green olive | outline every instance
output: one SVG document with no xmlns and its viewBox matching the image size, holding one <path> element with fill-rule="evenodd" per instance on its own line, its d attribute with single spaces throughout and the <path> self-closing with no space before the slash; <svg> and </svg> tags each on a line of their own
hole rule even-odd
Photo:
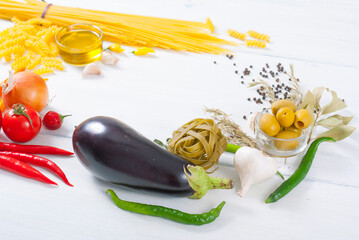
<svg viewBox="0 0 359 240">
<path fill-rule="evenodd" d="M 283 128 L 285 129 L 283 130 L 288 131 L 294 132 L 300 135 L 301 135 L 302 131 L 302 130 L 297 128 L 293 125 L 292 125 L 288 127 Z"/>
<path fill-rule="evenodd" d="M 277 111 L 276 118 L 279 124 L 283 127 L 288 127 L 292 125 L 294 121 L 295 117 L 294 111 L 291 108 L 287 107 L 283 107 Z"/>
<path fill-rule="evenodd" d="M 313 120 L 312 116 L 311 115 L 308 110 L 304 109 L 301 109 L 297 111 L 296 110 L 295 115 L 294 126 L 299 129 L 304 129 L 310 126 Z"/>
<path fill-rule="evenodd" d="M 276 115 L 279 109 L 286 107 L 289 107 L 294 112 L 296 111 L 296 107 L 294 103 L 288 100 L 279 100 L 272 103 L 271 108 L 273 115 Z"/>
<path fill-rule="evenodd" d="M 262 115 L 259 120 L 259 128 L 265 133 L 270 136 L 274 136 L 277 135 L 280 130 L 280 126 L 278 122 L 275 117 L 272 114 L 266 113 Z"/>
<path fill-rule="evenodd" d="M 297 140 L 289 141 L 275 140 L 274 145 L 275 143 L 275 147 L 279 150 L 283 150 L 285 151 L 292 150 L 296 149 L 299 145 L 299 141 Z M 300 134 L 290 131 L 281 131 L 274 137 L 281 139 L 291 139 L 296 138 L 300 136 Z"/>
</svg>

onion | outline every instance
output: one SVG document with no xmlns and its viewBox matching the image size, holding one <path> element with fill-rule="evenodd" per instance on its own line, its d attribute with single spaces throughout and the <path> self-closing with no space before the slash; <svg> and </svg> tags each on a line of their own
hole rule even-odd
<svg viewBox="0 0 359 240">
<path fill-rule="evenodd" d="M 11 108 L 15 104 L 19 103 L 34 108 L 38 113 L 47 105 L 48 101 L 48 89 L 46 84 L 42 77 L 32 72 L 27 71 L 23 71 L 14 74 L 13 76 L 10 75 L 6 88 L 3 87 L 3 100 L 5 104 L 6 108 Z"/>
</svg>

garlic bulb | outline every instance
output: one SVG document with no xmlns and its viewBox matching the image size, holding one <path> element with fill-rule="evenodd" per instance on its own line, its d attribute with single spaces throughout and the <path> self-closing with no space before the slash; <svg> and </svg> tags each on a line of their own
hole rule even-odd
<svg viewBox="0 0 359 240">
<path fill-rule="evenodd" d="M 237 171 L 239 175 L 241 182 L 241 187 L 237 194 L 243 197 L 246 193 L 251 185 L 263 182 L 268 179 L 275 175 L 279 167 L 278 162 L 273 158 L 265 155 L 259 150 L 254 148 L 246 147 L 240 147 L 236 152 L 234 158 L 234 164 Z"/>
<path fill-rule="evenodd" d="M 99 65 L 98 66 L 97 62 L 92 62 L 94 63 L 91 63 L 85 66 L 84 71 L 83 69 L 82 76 L 84 77 L 90 74 L 94 74 L 98 75 L 102 73 L 101 72 Z"/>
</svg>

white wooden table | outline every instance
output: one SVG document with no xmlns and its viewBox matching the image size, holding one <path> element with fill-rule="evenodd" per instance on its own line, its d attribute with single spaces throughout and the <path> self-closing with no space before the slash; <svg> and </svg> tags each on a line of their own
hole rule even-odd
<svg viewBox="0 0 359 240">
<path fill-rule="evenodd" d="M 82 79 L 80 69 L 66 65 L 66 71 L 57 73 L 49 78 L 48 85 L 53 102 L 43 112 L 52 109 L 64 114 L 73 114 L 65 122 L 61 129 L 54 131 L 44 129 L 30 144 L 47 144 L 72 150 L 71 138 L 74 127 L 89 117 L 100 115 L 111 116 L 122 120 L 149 138 L 167 139 L 177 127 L 197 117 L 210 117 L 202 111 L 204 106 L 219 108 L 232 115 L 233 119 L 246 129 L 247 123 L 242 117 L 263 107 L 247 101 L 247 97 L 255 97 L 255 90 L 249 90 L 240 82 L 243 69 L 251 65 L 258 70 L 267 63 L 273 68 L 280 62 L 286 67 L 293 64 L 304 89 L 311 89 L 317 86 L 325 86 L 336 91 L 350 106 L 341 114 L 355 117 L 351 124 L 358 127 L 359 30 L 359 3 L 353 0 L 339 1 L 270 1 L 260 0 L 248 1 L 180 0 L 176 1 L 158 0 L 87 1 L 75 0 L 67 2 L 53 0 L 55 4 L 136 14 L 203 21 L 209 16 L 217 27 L 215 31 L 225 37 L 227 28 L 232 28 L 245 31 L 251 29 L 269 34 L 273 42 L 266 50 L 252 49 L 242 47 L 234 48 L 236 55 L 231 61 L 227 57 L 202 54 L 180 53 L 156 49 L 155 57 L 136 57 L 129 53 L 131 48 L 119 56 L 120 60 L 116 67 L 103 66 L 103 74 L 99 77 Z M 333 144 L 325 143 L 321 145 L 307 178 L 293 191 L 277 203 L 266 205 L 263 200 L 283 181 L 276 176 L 264 183 L 253 186 L 243 199 L 236 194 L 240 181 L 233 167 L 221 165 L 215 175 L 232 178 L 236 184 L 233 190 L 213 190 L 200 200 L 176 198 L 114 186 L 96 179 L 75 158 L 51 157 L 64 171 L 75 187 L 71 188 L 48 172 L 42 171 L 58 183 L 59 187 L 52 187 L 0 170 L 0 240 L 34 239 L 38 240 L 151 239 L 318 239 L 358 239 L 359 197 L 359 134 L 357 130 L 352 136 L 341 142 Z M 162 205 L 194 213 L 207 211 L 224 199 L 227 203 L 220 216 L 214 223 L 198 227 L 184 225 L 162 219 L 130 213 L 116 208 L 104 191 L 109 187 L 113 188 L 123 199 Z M 300 158 L 291 158 L 285 165 L 283 160 L 279 160 L 282 165 L 281 171 L 288 177 L 299 163 Z M 219 160 L 223 163 L 231 163 L 233 154 L 224 154 Z M 8 65 L 0 64 L 1 80 L 6 77 Z M 0 20 L 0 29 L 12 26 L 10 22 Z M 1 132 L 0 141 L 8 141 Z"/>
</svg>

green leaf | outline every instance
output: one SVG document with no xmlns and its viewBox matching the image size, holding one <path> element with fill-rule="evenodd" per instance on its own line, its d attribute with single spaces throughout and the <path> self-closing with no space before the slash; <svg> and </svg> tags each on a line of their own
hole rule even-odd
<svg viewBox="0 0 359 240">
<path fill-rule="evenodd" d="M 345 125 L 341 125 L 343 126 L 338 126 L 331 129 L 317 136 L 317 138 L 322 137 L 331 137 L 338 141 L 342 140 L 351 135 L 356 128 L 351 126 Z"/>
<path fill-rule="evenodd" d="M 299 109 L 307 108 L 309 106 L 311 110 L 312 108 L 314 112 L 314 103 L 315 103 L 313 94 L 312 93 L 309 89 L 303 99 L 302 103 L 299 105 Z"/>
<path fill-rule="evenodd" d="M 161 141 L 157 139 L 154 139 L 153 142 L 164 148 L 167 148 L 167 146 Z"/>
<path fill-rule="evenodd" d="M 320 100 L 322 96 L 323 92 L 326 88 L 324 87 L 317 87 L 313 89 L 314 105 L 315 109 L 319 109 L 321 108 L 320 105 Z"/>
<path fill-rule="evenodd" d="M 331 90 L 332 91 L 330 91 L 332 95 L 332 99 L 330 103 L 323 107 L 323 109 L 322 113 L 325 114 L 331 113 L 345 108 L 347 105 L 337 96 L 336 92 L 335 92 Z"/>
</svg>

